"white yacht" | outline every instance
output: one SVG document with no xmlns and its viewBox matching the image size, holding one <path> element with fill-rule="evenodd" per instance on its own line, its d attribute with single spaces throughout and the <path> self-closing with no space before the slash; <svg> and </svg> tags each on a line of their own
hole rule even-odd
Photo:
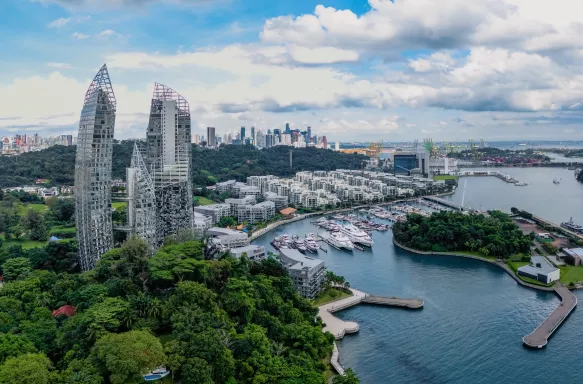
<svg viewBox="0 0 583 384">
<path fill-rule="evenodd" d="M 354 247 L 353 243 L 351 242 L 349 238 L 342 234 L 343 233 L 335 232 L 337 233 L 332 233 L 328 238 L 327 240 L 329 244 L 338 249 L 342 249 L 343 248 L 348 250 L 352 250 Z"/>
<path fill-rule="evenodd" d="M 340 227 L 340 232 L 346 235 L 351 242 L 361 244 L 367 246 L 371 248 L 374 243 L 371 237 L 364 231 L 351 224 L 347 224 Z"/>
<path fill-rule="evenodd" d="M 316 241 L 312 234 L 309 235 L 305 237 L 304 243 L 308 251 L 312 252 L 313 253 L 318 252 L 318 251 L 320 247 Z"/>
</svg>

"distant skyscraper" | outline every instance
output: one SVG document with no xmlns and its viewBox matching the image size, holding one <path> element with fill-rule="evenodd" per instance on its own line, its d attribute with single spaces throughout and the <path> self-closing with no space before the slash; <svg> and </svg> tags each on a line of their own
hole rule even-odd
<svg viewBox="0 0 583 384">
<path fill-rule="evenodd" d="M 335 150 L 338 151 L 340 150 L 340 145 L 338 141 L 336 141 L 335 146 Z"/>
<path fill-rule="evenodd" d="M 252 125 L 250 133 L 251 143 L 254 144 L 255 144 L 256 136 L 255 131 L 255 127 L 253 126 Z"/>
<path fill-rule="evenodd" d="M 311 126 L 308 126 L 307 129 L 307 133 L 306 142 L 309 144 L 311 142 L 312 138 L 312 133 Z"/>
<path fill-rule="evenodd" d="M 191 166 L 192 151 L 191 146 L 191 120 L 189 104 L 180 94 L 162 84 L 156 83 L 151 104 L 150 117 L 147 133 L 148 147 L 147 166 L 154 181 L 156 199 L 157 225 L 157 241 L 160 245 L 165 237 L 176 234 L 183 230 L 191 231 L 193 224 Z"/>
<path fill-rule="evenodd" d="M 100 257 L 113 247 L 113 233 L 111 213 L 111 187 L 112 159 L 116 106 L 116 102 L 106 65 L 103 65 L 92 81 L 86 93 L 83 108 L 81 112 L 75 167 L 75 189 L 76 223 L 78 246 L 78 254 L 82 270 L 86 271 L 92 269 Z"/>
<path fill-rule="evenodd" d="M 273 146 L 273 144 L 274 138 L 272 134 L 268 133 L 269 134 L 265 135 L 265 148 L 269 148 Z"/>
<path fill-rule="evenodd" d="M 328 145 L 326 136 L 322 136 L 322 147 L 326 149 L 328 148 Z"/>
<path fill-rule="evenodd" d="M 239 139 L 243 142 L 246 136 L 245 135 L 245 128 L 243 125 L 240 129 L 240 135 Z"/>
<path fill-rule="evenodd" d="M 266 146 L 266 142 L 264 133 L 260 130 L 256 131 L 255 144 L 258 148 L 265 148 Z"/>
<path fill-rule="evenodd" d="M 216 140 L 215 127 L 207 127 L 207 146 L 210 147 L 215 147 L 217 144 Z"/>
<path fill-rule="evenodd" d="M 290 134 L 291 131 L 289 123 L 286 123 L 285 126 L 285 132 L 286 134 Z"/>
</svg>

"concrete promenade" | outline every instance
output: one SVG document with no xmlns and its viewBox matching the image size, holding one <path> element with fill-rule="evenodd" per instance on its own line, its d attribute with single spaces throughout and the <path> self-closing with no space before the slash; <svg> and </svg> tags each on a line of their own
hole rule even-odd
<svg viewBox="0 0 583 384">
<path fill-rule="evenodd" d="M 547 343 L 549 338 L 562 323 L 577 305 L 577 299 L 568 289 L 558 282 L 556 284 L 555 292 L 561 299 L 561 303 L 536 329 L 531 333 L 523 337 L 523 343 L 527 346 L 533 348 L 543 348 Z"/>
</svg>

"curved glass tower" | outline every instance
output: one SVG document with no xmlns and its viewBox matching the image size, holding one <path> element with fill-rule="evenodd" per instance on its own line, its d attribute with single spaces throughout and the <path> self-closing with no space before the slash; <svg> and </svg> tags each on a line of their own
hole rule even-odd
<svg viewBox="0 0 583 384">
<path fill-rule="evenodd" d="M 101 255 L 113 247 L 113 233 L 111 213 L 111 190 L 112 156 L 116 106 L 116 100 L 105 63 L 94 78 L 86 93 L 83 108 L 81 112 L 77 146 L 75 169 L 75 188 L 76 222 L 78 246 L 78 253 L 82 269 L 86 271 L 92 269 Z"/>
<path fill-rule="evenodd" d="M 192 231 L 193 223 L 191 168 L 192 151 L 191 146 L 191 116 L 188 102 L 179 94 L 172 89 L 156 82 L 152 99 L 147 134 L 148 150 L 146 163 L 154 182 L 158 220 L 157 225 L 157 241 L 160 245 L 166 236 L 177 234 L 181 231 Z"/>
</svg>

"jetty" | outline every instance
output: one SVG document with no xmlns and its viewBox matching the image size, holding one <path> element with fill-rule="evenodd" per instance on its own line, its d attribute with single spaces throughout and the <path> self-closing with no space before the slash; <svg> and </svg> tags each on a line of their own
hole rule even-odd
<svg viewBox="0 0 583 384">
<path fill-rule="evenodd" d="M 361 303 L 415 309 L 419 309 L 423 307 L 424 302 L 420 299 L 409 299 L 393 297 L 387 297 L 372 295 L 366 293 L 352 288 L 349 288 L 353 295 L 349 297 L 323 305 L 319 307 L 319 315 L 325 325 L 322 332 L 331 332 L 337 340 L 342 339 L 346 334 L 359 332 L 359 324 L 351 321 L 345 321 L 333 316 L 333 313 L 343 310 Z"/>
<path fill-rule="evenodd" d="M 439 204 L 458 211 L 463 211 L 464 209 L 462 206 L 451 201 L 443 199 L 438 197 L 432 196 L 424 196 L 423 199 Z"/>
<path fill-rule="evenodd" d="M 577 305 L 577 298 L 565 287 L 561 283 L 557 282 L 554 292 L 561 298 L 561 303 L 533 332 L 523 337 L 523 344 L 531 348 L 542 348 L 546 346 L 548 340 L 555 331 L 563 322 Z"/>
</svg>

